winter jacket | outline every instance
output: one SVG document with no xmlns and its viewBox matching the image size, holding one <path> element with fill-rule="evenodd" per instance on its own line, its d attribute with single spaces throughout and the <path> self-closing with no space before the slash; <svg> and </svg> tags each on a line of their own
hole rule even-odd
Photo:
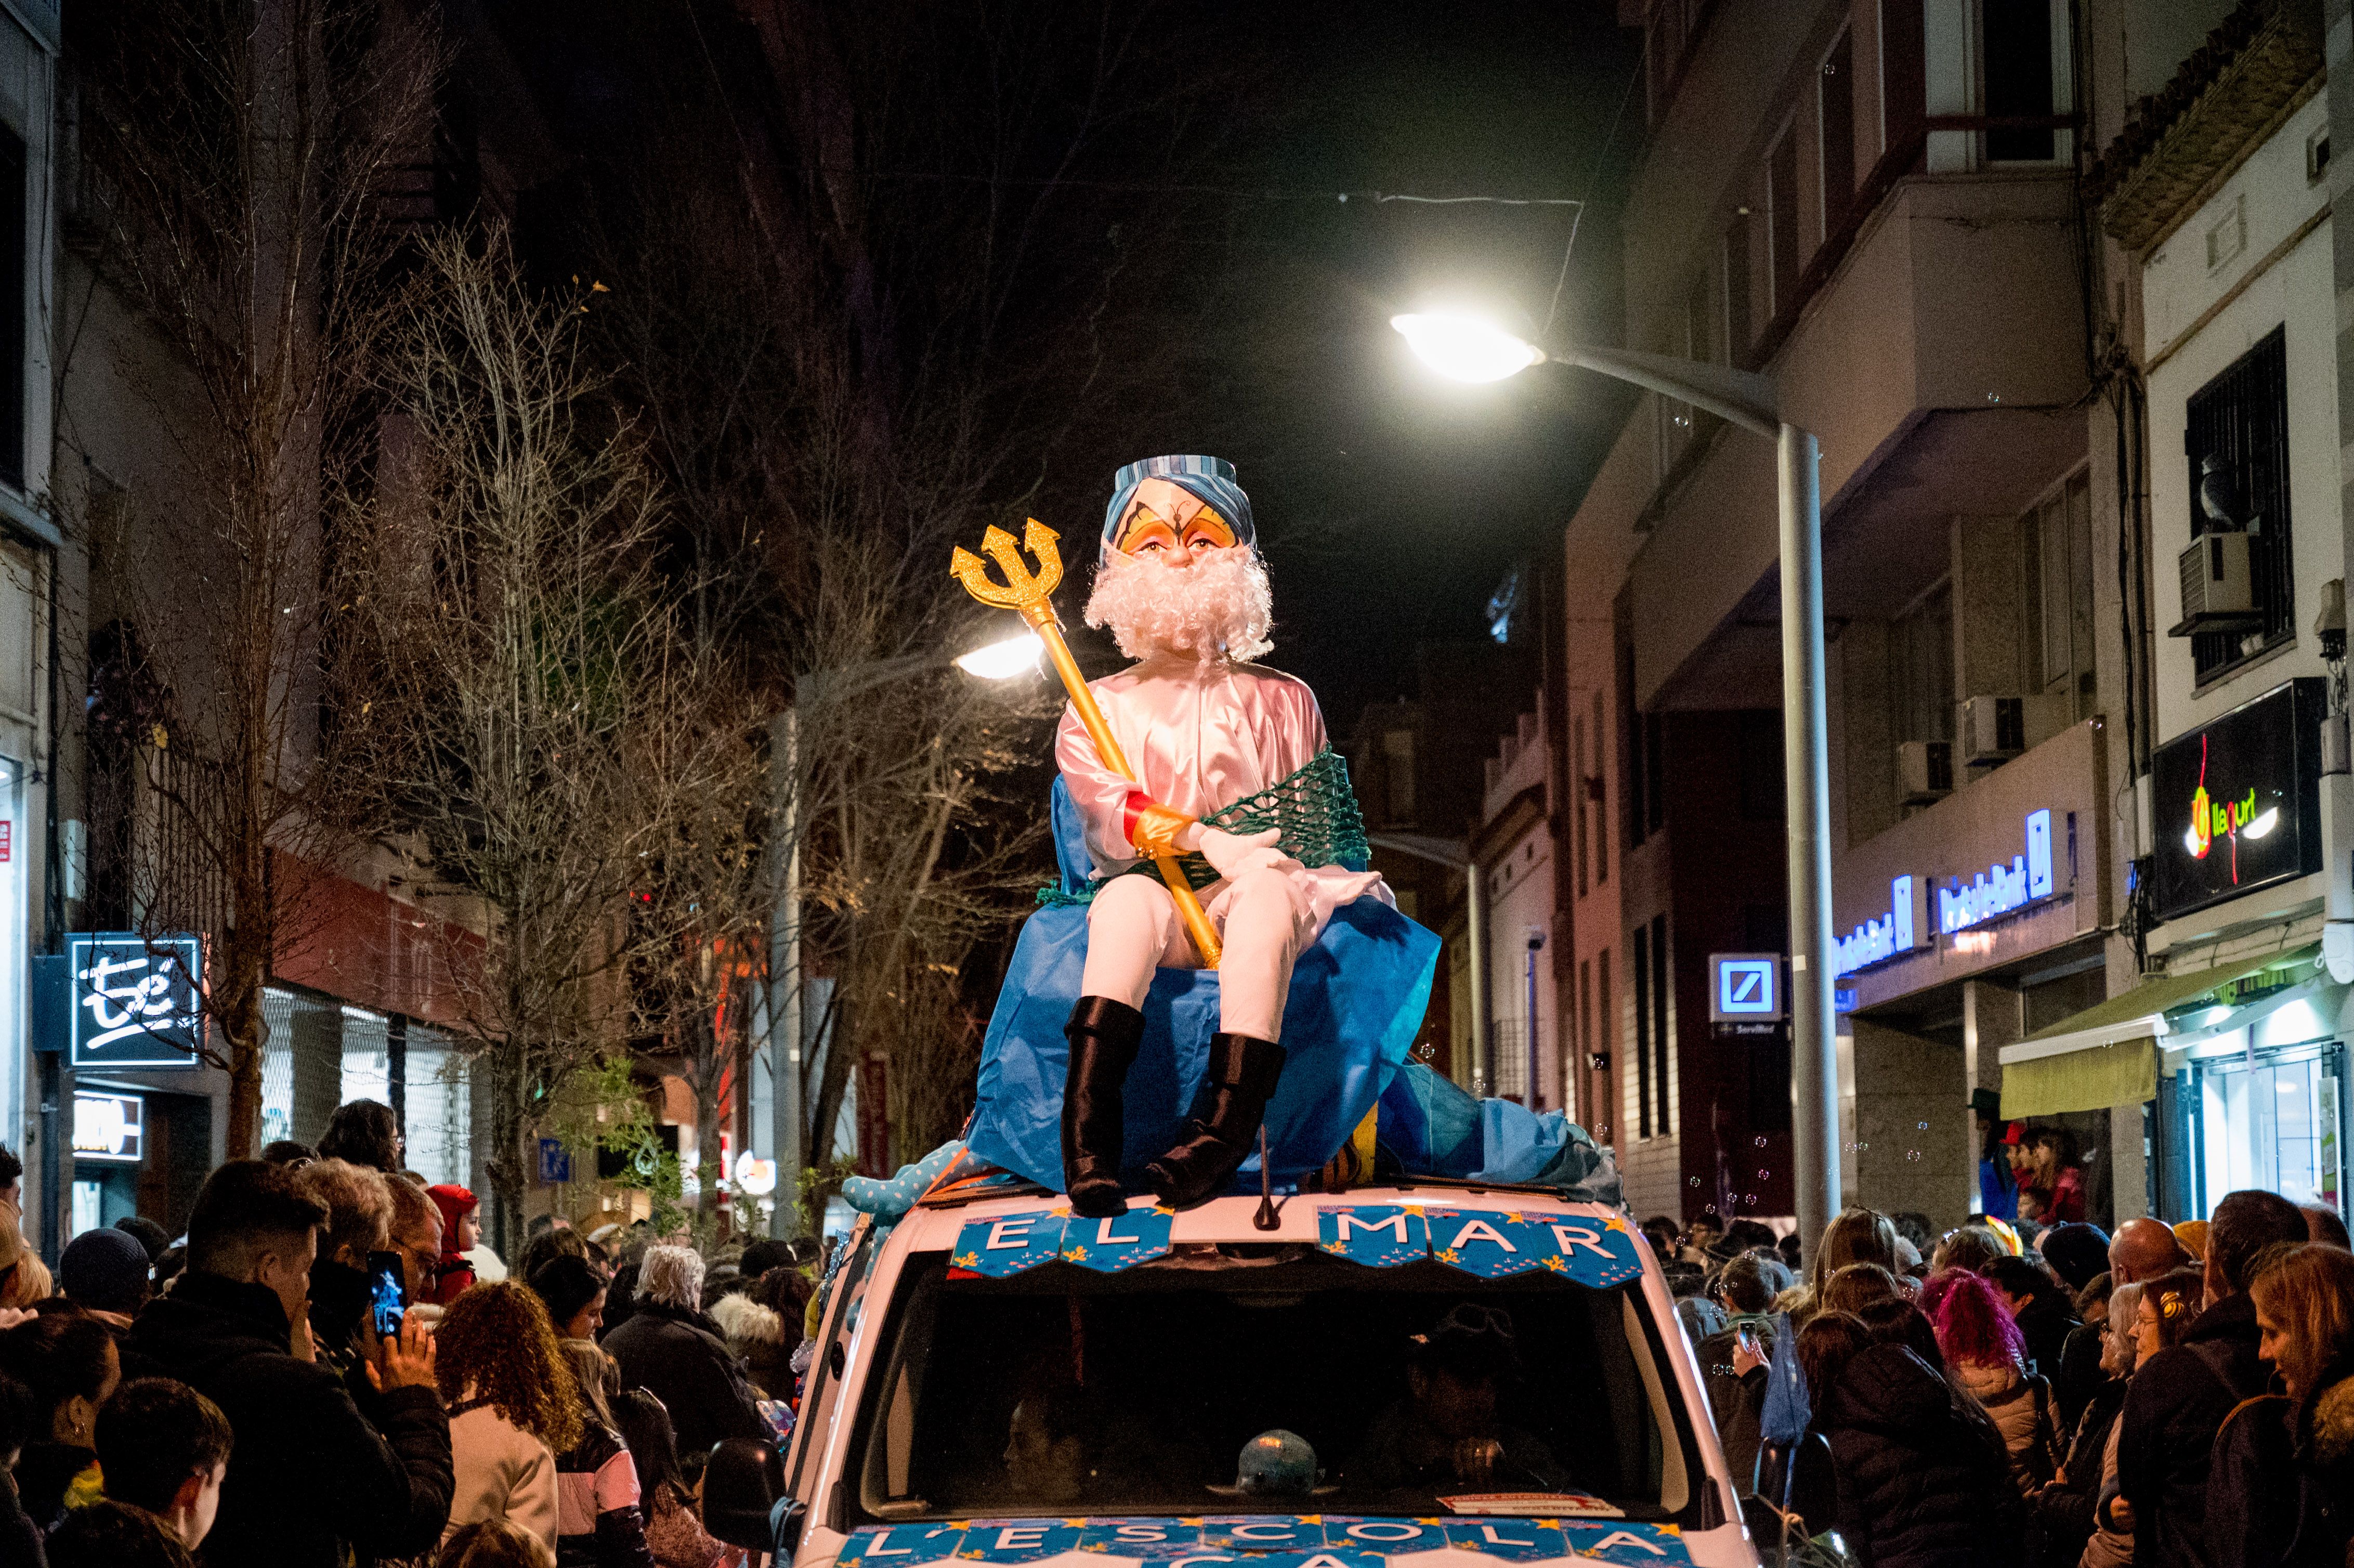
<svg viewBox="0 0 2354 1568">
<path fill-rule="evenodd" d="M 80 1492 L 85 1499 L 92 1489 L 90 1481 L 83 1480 L 96 1464 L 96 1453 L 90 1446 L 36 1440 L 23 1446 L 13 1473 L 20 1506 L 45 1533 L 54 1530 L 69 1508 L 69 1495 L 80 1482 Z"/>
<path fill-rule="evenodd" d="M 705 1453 L 726 1437 L 742 1437 L 770 1443 L 773 1431 L 758 1413 L 757 1393 L 707 1316 L 662 1303 L 641 1300 L 631 1317 L 603 1338 L 601 1347 L 618 1364 L 624 1385 L 646 1389 L 663 1402 L 673 1418 L 680 1455 Z"/>
<path fill-rule="evenodd" d="M 2081 1325 L 2067 1298 L 2055 1289 L 2032 1298 L 2018 1314 L 2015 1321 L 2025 1340 L 2029 1358 L 2029 1371 L 2054 1383 L 2062 1371 L 2065 1343 L 2072 1332 Z"/>
<path fill-rule="evenodd" d="M 0 1563 L 14 1568 L 47 1568 L 43 1533 L 25 1511 L 14 1488 L 0 1483 Z"/>
<path fill-rule="evenodd" d="M 2133 1376 L 2122 1420 L 2118 1465 L 2119 1489 L 2135 1510 L 2136 1568 L 2211 1568 L 2203 1540 L 2211 1457 L 2218 1432 L 2235 1405 L 2264 1391 L 2271 1369 L 2256 1356 L 2258 1335 L 2253 1301 L 2244 1292 L 2214 1304 L 2196 1319 L 2184 1341 L 2148 1359 Z"/>
<path fill-rule="evenodd" d="M 788 1340 L 787 1326 L 780 1314 L 743 1294 L 728 1294 L 714 1303 L 708 1315 L 729 1350 L 743 1364 L 758 1395 L 772 1400 L 790 1399 L 794 1388 L 790 1355 L 800 1340 L 797 1332 Z"/>
<path fill-rule="evenodd" d="M 1737 1494 L 1746 1496 L 1754 1490 L 1757 1455 L 1762 1445 L 1761 1420 L 1768 1378 L 1765 1367 L 1753 1367 L 1745 1376 L 1735 1374 L 1733 1363 L 1737 1346 L 1737 1329 L 1728 1329 L 1701 1340 L 1695 1349 L 1729 1470 Z M 1770 1357 L 1775 1333 L 1774 1318 L 1742 1319 L 1755 1331 L 1761 1349 Z"/>
<path fill-rule="evenodd" d="M 2038 1368 L 2052 1378 L 2062 1431 L 2074 1432 L 2090 1403 L 2110 1382 L 2110 1373 L 2101 1365 L 2107 1329 L 2105 1323 L 2083 1323 L 2070 1331 L 2063 1344 L 2057 1372 Z"/>
<path fill-rule="evenodd" d="M 632 1457 L 616 1434 L 592 1424 L 579 1444 L 557 1458 L 557 1568 L 656 1568 L 644 1534 L 639 1479 Z"/>
<path fill-rule="evenodd" d="M 1837 1479 L 1837 1526 L 1863 1568 L 2016 1568 L 2020 1557 L 2024 1519 L 2000 1436 L 1985 1416 L 1914 1353 L 1902 1345 L 1879 1343 L 1859 1353 L 1818 1407 L 1814 1424 L 1830 1443 Z"/>
<path fill-rule="evenodd" d="M 386 1558 L 432 1551 L 448 1517 L 452 1489 L 449 1422 L 432 1388 L 399 1387 L 377 1396 L 372 1423 L 331 1369 L 290 1356 L 290 1327 L 278 1296 L 266 1287 L 192 1270 L 144 1308 L 133 1330 L 133 1343 L 155 1365 L 210 1397 L 222 1410 L 237 1435 L 214 1527 L 203 1544 L 202 1562 L 222 1568 L 332 1568 L 343 1561 L 345 1545 Z"/>
<path fill-rule="evenodd" d="M 2110 1441 L 2129 1385 L 2125 1379 L 2113 1379 L 2095 1394 L 2075 1428 L 2062 1467 L 2062 1476 L 2030 1495 L 2029 1505 L 2040 1561 L 2052 1568 L 2069 1568 L 2078 1563 L 2095 1529 L 2094 1508 L 2104 1482 Z"/>
<path fill-rule="evenodd" d="M 1980 1402 L 2002 1436 L 2016 1487 L 2023 1497 L 2051 1480 L 2058 1469 L 2061 1449 L 2048 1382 L 2041 1378 L 2021 1376 L 2016 1366 L 1958 1365 L 1954 1370 L 1957 1381 Z"/>
<path fill-rule="evenodd" d="M 2354 1536 L 2354 1368 L 2341 1368 L 2304 1407 L 2285 1396 L 2261 1395 L 2235 1406 L 2217 1436 L 2208 1489 L 2205 1534 L 2211 1568 L 2339 1568 L 2349 1561 L 2349 1536 Z"/>
<path fill-rule="evenodd" d="M 455 1485 L 443 1540 L 464 1525 L 500 1518 L 537 1536 L 553 1547 L 557 1535 L 557 1486 L 555 1457 L 538 1437 L 514 1425 L 494 1406 L 483 1402 L 463 1400 L 451 1409 L 450 1426 Z"/>
</svg>

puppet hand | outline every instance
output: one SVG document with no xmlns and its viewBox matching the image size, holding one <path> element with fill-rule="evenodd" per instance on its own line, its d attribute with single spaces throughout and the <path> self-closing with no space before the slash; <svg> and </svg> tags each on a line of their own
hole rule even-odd
<svg viewBox="0 0 2354 1568">
<path fill-rule="evenodd" d="M 1183 848 L 1196 824 L 1193 819 L 1171 807 L 1151 801 L 1139 809 L 1130 833 L 1131 842 L 1141 857 L 1150 859 L 1163 853 L 1173 853 Z"/>
<path fill-rule="evenodd" d="M 1279 837 L 1278 829 L 1269 829 L 1249 835 L 1235 835 L 1214 828 L 1204 827 L 1201 832 L 1201 852 L 1224 878 L 1234 880 L 1247 872 L 1282 864 L 1286 857 L 1274 846 Z"/>
</svg>

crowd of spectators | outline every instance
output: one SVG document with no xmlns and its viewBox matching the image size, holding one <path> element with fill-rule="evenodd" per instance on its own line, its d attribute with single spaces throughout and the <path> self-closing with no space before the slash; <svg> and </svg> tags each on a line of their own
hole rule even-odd
<svg viewBox="0 0 2354 1568">
<path fill-rule="evenodd" d="M 1935 1237 L 1922 1216 L 1851 1209 L 1835 1218 L 1802 1270 L 1787 1238 L 1753 1221 L 1681 1227 L 1667 1218 L 1644 1223 L 1690 1329 L 1727 1458 L 1766 1540 L 1812 1541 L 1868 1568 L 2344 1568 L 2354 1539 L 2354 1256 L 2338 1214 L 2256 1190 L 2226 1195 L 2206 1223 L 2129 1219 L 2113 1235 L 2078 1219 L 2050 1226 L 1976 1222 Z"/>
<path fill-rule="evenodd" d="M 535 1219 L 513 1268 L 482 1244 L 475 1195 L 405 1170 L 402 1135 L 390 1107 L 365 1099 L 339 1107 L 315 1147 L 282 1141 L 210 1173 L 178 1238 L 136 1217 L 72 1237 L 52 1277 L 22 1240 L 20 1163 L 0 1149 L 0 1563 L 51 1568 L 182 1568 L 196 1563 L 329 1568 L 758 1568 L 763 1557 L 715 1540 L 702 1519 L 700 1478 L 715 1445 L 732 1437 L 774 1446 L 789 1432 L 811 1272 L 787 1244 L 765 1241 L 705 1255 L 642 1225 L 588 1235 L 548 1215 Z M 398 1277 L 397 1326 L 378 1317 Z"/>
</svg>

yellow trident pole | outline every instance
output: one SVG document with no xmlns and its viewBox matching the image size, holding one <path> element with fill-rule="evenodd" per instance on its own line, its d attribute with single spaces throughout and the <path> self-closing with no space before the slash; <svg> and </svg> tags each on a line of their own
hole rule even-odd
<svg viewBox="0 0 2354 1568">
<path fill-rule="evenodd" d="M 982 560 L 960 546 L 952 551 L 950 572 L 972 597 L 987 605 L 1015 609 L 1040 637 L 1078 715 L 1106 767 L 1135 782 L 1136 778 L 1066 645 L 1051 601 L 1063 572 L 1055 532 L 1034 518 L 1028 519 L 1020 546 L 1005 530 L 991 524 L 984 533 L 981 548 L 1004 573 L 1005 587 L 992 581 Z M 1221 943 L 1173 852 L 1162 852 L 1152 857 L 1172 896 L 1191 938 L 1207 968 L 1217 969 L 1222 956 Z M 1022 558 L 1024 548 L 1039 562 L 1034 575 Z"/>
</svg>

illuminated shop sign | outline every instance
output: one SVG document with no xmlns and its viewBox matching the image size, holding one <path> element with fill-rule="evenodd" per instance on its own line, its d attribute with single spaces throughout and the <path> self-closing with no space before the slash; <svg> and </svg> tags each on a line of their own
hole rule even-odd
<svg viewBox="0 0 2354 1568">
<path fill-rule="evenodd" d="M 2318 726 L 2325 706 L 2322 680 L 2306 677 L 2289 682 L 2158 749 L 2152 760 L 2151 782 L 2155 832 L 2152 874 L 2156 915 L 2164 920 L 2321 869 L 2322 853 L 2318 831 Z"/>
<path fill-rule="evenodd" d="M 72 935 L 67 944 L 73 1009 L 70 1033 L 72 1065 L 77 1067 L 195 1068 L 204 1029 L 198 981 L 202 963 L 199 939 L 191 934 L 148 938 L 136 934 Z"/>
<path fill-rule="evenodd" d="M 2052 812 L 2047 808 L 2026 815 L 2024 825 L 2024 852 L 2006 864 L 1997 863 L 1977 875 L 1967 887 L 1957 878 L 1937 892 L 1938 928 L 1949 935 L 2053 896 Z"/>
<path fill-rule="evenodd" d="M 143 1097 L 134 1095 L 76 1090 L 74 1095 L 73 1119 L 73 1158 L 79 1161 L 101 1161 L 136 1164 L 143 1160 Z"/>
<path fill-rule="evenodd" d="M 1888 914 L 1862 923 L 1847 935 L 1834 938 L 1834 974 L 1840 976 L 1902 956 L 1928 944 L 1934 934 L 1927 917 L 1927 882 L 1906 874 L 1892 880 Z"/>
</svg>

